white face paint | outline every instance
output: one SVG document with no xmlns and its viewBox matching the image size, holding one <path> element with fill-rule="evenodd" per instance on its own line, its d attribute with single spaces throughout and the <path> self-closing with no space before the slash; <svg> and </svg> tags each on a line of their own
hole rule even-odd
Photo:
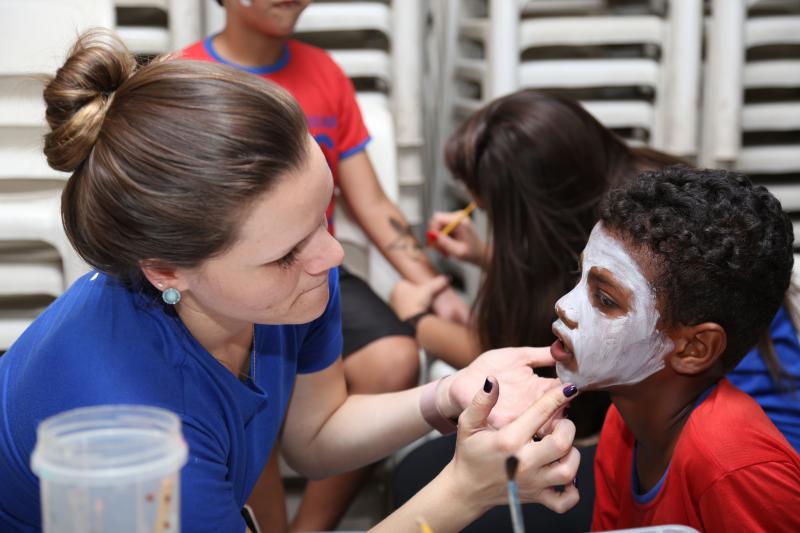
<svg viewBox="0 0 800 533">
<path fill-rule="evenodd" d="M 556 305 L 564 319 L 554 322 L 553 330 L 564 343 L 566 350 L 554 347 L 553 354 L 557 361 L 557 373 L 562 382 L 575 384 L 579 389 L 602 389 L 612 386 L 638 383 L 664 367 L 664 357 L 673 347 L 673 342 L 656 328 L 659 318 L 654 291 L 635 260 L 629 255 L 620 241 L 608 234 L 599 222 L 593 229 L 583 254 L 581 279 L 575 288 L 559 300 Z M 612 287 L 598 279 L 611 280 L 620 290 L 603 290 Z M 619 302 L 623 293 L 627 294 L 627 303 Z"/>
</svg>

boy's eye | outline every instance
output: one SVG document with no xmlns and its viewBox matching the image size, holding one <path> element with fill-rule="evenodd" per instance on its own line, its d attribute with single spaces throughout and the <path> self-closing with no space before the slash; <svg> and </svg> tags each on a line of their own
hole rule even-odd
<svg viewBox="0 0 800 533">
<path fill-rule="evenodd" d="M 601 306 L 607 309 L 614 309 L 618 307 L 616 303 L 604 293 L 601 291 L 596 292 L 596 297 Z"/>
</svg>

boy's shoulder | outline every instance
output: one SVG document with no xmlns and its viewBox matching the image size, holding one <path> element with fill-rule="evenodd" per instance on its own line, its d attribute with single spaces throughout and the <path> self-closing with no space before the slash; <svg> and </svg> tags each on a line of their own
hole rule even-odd
<svg viewBox="0 0 800 533">
<path fill-rule="evenodd" d="M 698 482 L 709 485 L 734 473 L 772 463 L 787 463 L 800 473 L 800 458 L 785 438 L 769 419 L 755 400 L 731 384 L 726 379 L 722 379 L 692 413 L 682 431 L 673 456 L 672 466 L 686 472 L 693 472 Z"/>
<path fill-rule="evenodd" d="M 288 55 L 288 61 L 290 66 L 307 72 L 311 69 L 316 72 L 333 75 L 343 78 L 347 78 L 341 67 L 336 63 L 327 50 L 303 42 L 295 39 L 290 39 L 287 41 Z"/>
</svg>

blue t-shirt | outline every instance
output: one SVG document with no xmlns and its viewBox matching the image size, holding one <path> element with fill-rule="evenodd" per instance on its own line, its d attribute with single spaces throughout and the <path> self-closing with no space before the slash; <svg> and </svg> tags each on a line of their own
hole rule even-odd
<svg viewBox="0 0 800 533">
<path fill-rule="evenodd" d="M 131 290 L 110 276 L 91 272 L 78 280 L 35 321 L 0 360 L 0 532 L 38 531 L 40 527 L 39 482 L 29 467 L 37 425 L 47 417 L 72 408 L 101 404 L 145 404 L 169 409 L 181 417 L 183 433 L 189 448 L 188 462 L 181 472 L 181 520 L 184 531 L 234 532 L 246 529 L 240 511 L 264 466 L 284 418 L 297 373 L 311 373 L 328 367 L 340 356 L 342 341 L 337 269 L 329 273 L 330 300 L 321 318 L 304 325 L 257 325 L 255 332 L 255 382 L 242 382 L 211 356 L 190 334 L 172 308 L 161 303 L 157 297 Z"/>
<path fill-rule="evenodd" d="M 776 427 L 780 430 L 794 448 L 800 452 L 800 391 L 796 388 L 800 383 L 800 344 L 789 314 L 784 307 L 780 308 L 770 327 L 770 335 L 778 358 L 785 371 L 793 378 L 795 389 L 787 391 L 779 391 L 771 378 L 765 363 L 757 349 L 751 350 L 734 370 L 727 374 L 728 380 L 733 384 L 756 400 Z"/>
</svg>

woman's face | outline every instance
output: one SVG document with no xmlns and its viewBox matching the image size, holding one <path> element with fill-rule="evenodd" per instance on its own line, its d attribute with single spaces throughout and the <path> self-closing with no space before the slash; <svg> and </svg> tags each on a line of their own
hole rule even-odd
<svg viewBox="0 0 800 533">
<path fill-rule="evenodd" d="M 200 312 L 221 323 L 236 322 L 271 324 L 293 324 L 309 322 L 322 314 L 328 302 L 328 271 L 342 262 L 344 254 L 341 245 L 328 233 L 325 212 L 333 192 L 333 182 L 329 168 L 316 142 L 309 135 L 306 160 L 299 169 L 286 175 L 269 191 L 257 198 L 244 214 L 239 230 L 239 240 L 224 253 L 207 260 L 198 267 L 181 271 L 180 276 L 185 285 L 179 311 L 188 310 Z"/>
<path fill-rule="evenodd" d="M 581 259 L 582 272 L 580 280 L 574 289 L 559 300 L 555 307 L 558 318 L 553 325 L 553 332 L 558 338 L 551 348 L 559 378 L 564 382 L 575 383 L 580 389 L 601 389 L 613 386 L 638 383 L 662 368 L 664 364 L 664 357 L 673 347 L 672 341 L 658 329 L 659 314 L 654 290 L 635 259 L 630 255 L 623 242 L 604 230 L 599 222 L 593 229 Z"/>
</svg>

